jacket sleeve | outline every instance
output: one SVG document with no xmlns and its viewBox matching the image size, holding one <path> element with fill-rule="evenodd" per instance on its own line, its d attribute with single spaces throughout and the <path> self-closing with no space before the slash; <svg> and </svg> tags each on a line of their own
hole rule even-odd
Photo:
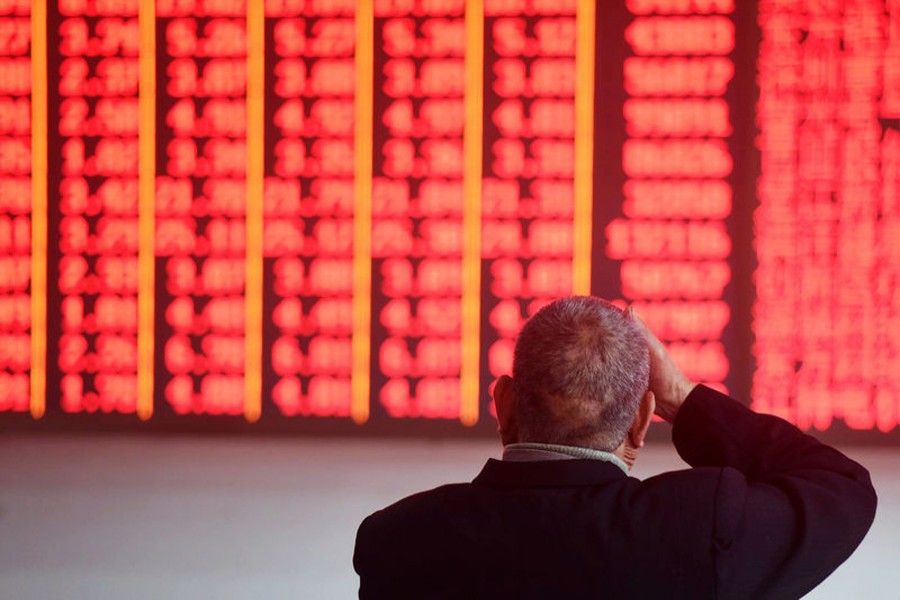
<svg viewBox="0 0 900 600">
<path fill-rule="evenodd" d="M 876 495 L 867 470 L 833 448 L 821 443 L 782 419 L 768 415 L 757 414 L 732 399 L 702 385 L 693 389 L 674 422 L 673 439 L 680 456 L 692 466 L 719 468 L 719 478 L 714 503 L 712 551 L 715 558 L 717 596 L 721 598 L 797 598 L 811 590 L 852 554 L 867 532 L 875 516 Z"/>
</svg>

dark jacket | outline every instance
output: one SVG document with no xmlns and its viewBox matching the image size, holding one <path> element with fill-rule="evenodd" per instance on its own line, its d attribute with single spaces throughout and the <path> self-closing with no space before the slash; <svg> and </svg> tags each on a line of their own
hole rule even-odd
<svg viewBox="0 0 900 600">
<path fill-rule="evenodd" d="M 778 418 L 754 413 L 735 401 L 700 385 L 689 396 L 676 418 L 672 435 L 680 456 L 694 468 L 662 474 L 642 481 L 626 476 L 614 463 L 586 460 L 511 462 L 490 460 L 472 483 L 447 485 L 408 497 L 368 517 L 359 527 L 353 565 L 360 576 L 360 599 L 451 598 L 521 599 L 630 598 L 797 598 L 816 586 L 851 554 L 863 538 L 873 521 L 877 498 L 865 468 Z"/>
</svg>

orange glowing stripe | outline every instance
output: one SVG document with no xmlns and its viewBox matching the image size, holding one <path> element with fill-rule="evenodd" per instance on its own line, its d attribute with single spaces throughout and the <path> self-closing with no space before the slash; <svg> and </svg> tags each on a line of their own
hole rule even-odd
<svg viewBox="0 0 900 600">
<path fill-rule="evenodd" d="M 264 109 L 265 79 L 264 66 L 265 40 L 264 36 L 265 16 L 264 1 L 247 1 L 247 8 L 247 137 L 246 141 L 247 155 L 246 257 L 245 334 L 245 391 L 244 414 L 247 421 L 254 422 L 260 418 L 262 406 L 263 250 L 264 150 L 265 134 Z"/>
<path fill-rule="evenodd" d="M 479 417 L 480 330 L 482 178 L 484 23 L 484 13 L 483 0 L 470 0 L 466 2 L 465 22 L 466 32 L 465 73 L 464 180 L 463 232 L 462 333 L 461 338 L 462 356 L 460 380 L 461 388 L 460 420 L 466 427 L 476 424 Z"/>
<path fill-rule="evenodd" d="M 137 338 L 138 352 L 137 385 L 138 389 L 137 412 L 139 419 L 148 420 L 154 412 L 154 357 L 155 235 L 155 115 L 156 111 L 155 12 L 155 0 L 141 0 L 138 15 L 140 40 L 139 55 L 139 160 L 138 173 L 139 193 L 138 298 L 138 325 Z"/>
<path fill-rule="evenodd" d="M 48 164 L 47 153 L 48 142 L 47 71 L 47 12 L 46 1 L 32 1 L 31 16 L 31 54 L 32 76 L 31 105 L 32 203 L 31 222 L 32 228 L 31 251 L 31 320 L 30 411 L 33 418 L 40 419 L 46 411 L 47 307 L 47 251 L 48 239 L 47 206 L 48 200 L 47 177 Z"/>
<path fill-rule="evenodd" d="M 369 419 L 370 409 L 371 303 L 371 259 L 373 131 L 374 57 L 374 14 L 373 3 L 367 0 L 359 0 L 356 13 L 356 47 L 355 150 L 354 190 L 353 318 L 351 397 L 351 418 L 360 425 Z"/>
<path fill-rule="evenodd" d="M 591 295 L 593 172 L 594 98 L 595 63 L 595 0 L 579 0 L 576 15 L 576 79 L 575 102 L 575 147 L 573 259 L 573 293 L 577 295 Z"/>
</svg>

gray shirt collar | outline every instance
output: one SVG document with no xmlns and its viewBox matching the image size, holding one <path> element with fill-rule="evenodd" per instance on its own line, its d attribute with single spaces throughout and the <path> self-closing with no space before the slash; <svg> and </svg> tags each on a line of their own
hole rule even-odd
<svg viewBox="0 0 900 600">
<path fill-rule="evenodd" d="M 506 461 L 537 461 L 583 459 L 596 460 L 613 463 L 620 468 L 623 472 L 628 473 L 628 467 L 619 457 L 610 452 L 587 448 L 555 444 L 526 442 L 509 444 L 504 447 L 502 459 Z"/>
</svg>

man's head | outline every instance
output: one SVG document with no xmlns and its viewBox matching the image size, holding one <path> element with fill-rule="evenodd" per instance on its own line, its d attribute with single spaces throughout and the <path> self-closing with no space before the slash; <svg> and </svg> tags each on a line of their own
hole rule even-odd
<svg viewBox="0 0 900 600">
<path fill-rule="evenodd" d="M 558 300 L 544 307 L 528 321 L 519 334 L 515 349 L 512 382 L 501 380 L 495 393 L 501 430 L 515 428 L 515 441 L 551 443 L 587 447 L 610 451 L 620 448 L 638 421 L 640 447 L 652 410 L 652 394 L 648 393 L 649 357 L 647 342 L 639 323 L 608 302 L 593 297 L 571 297 Z M 642 400 L 650 403 L 649 413 L 642 409 Z M 504 443 L 512 441 L 505 436 Z"/>
</svg>

